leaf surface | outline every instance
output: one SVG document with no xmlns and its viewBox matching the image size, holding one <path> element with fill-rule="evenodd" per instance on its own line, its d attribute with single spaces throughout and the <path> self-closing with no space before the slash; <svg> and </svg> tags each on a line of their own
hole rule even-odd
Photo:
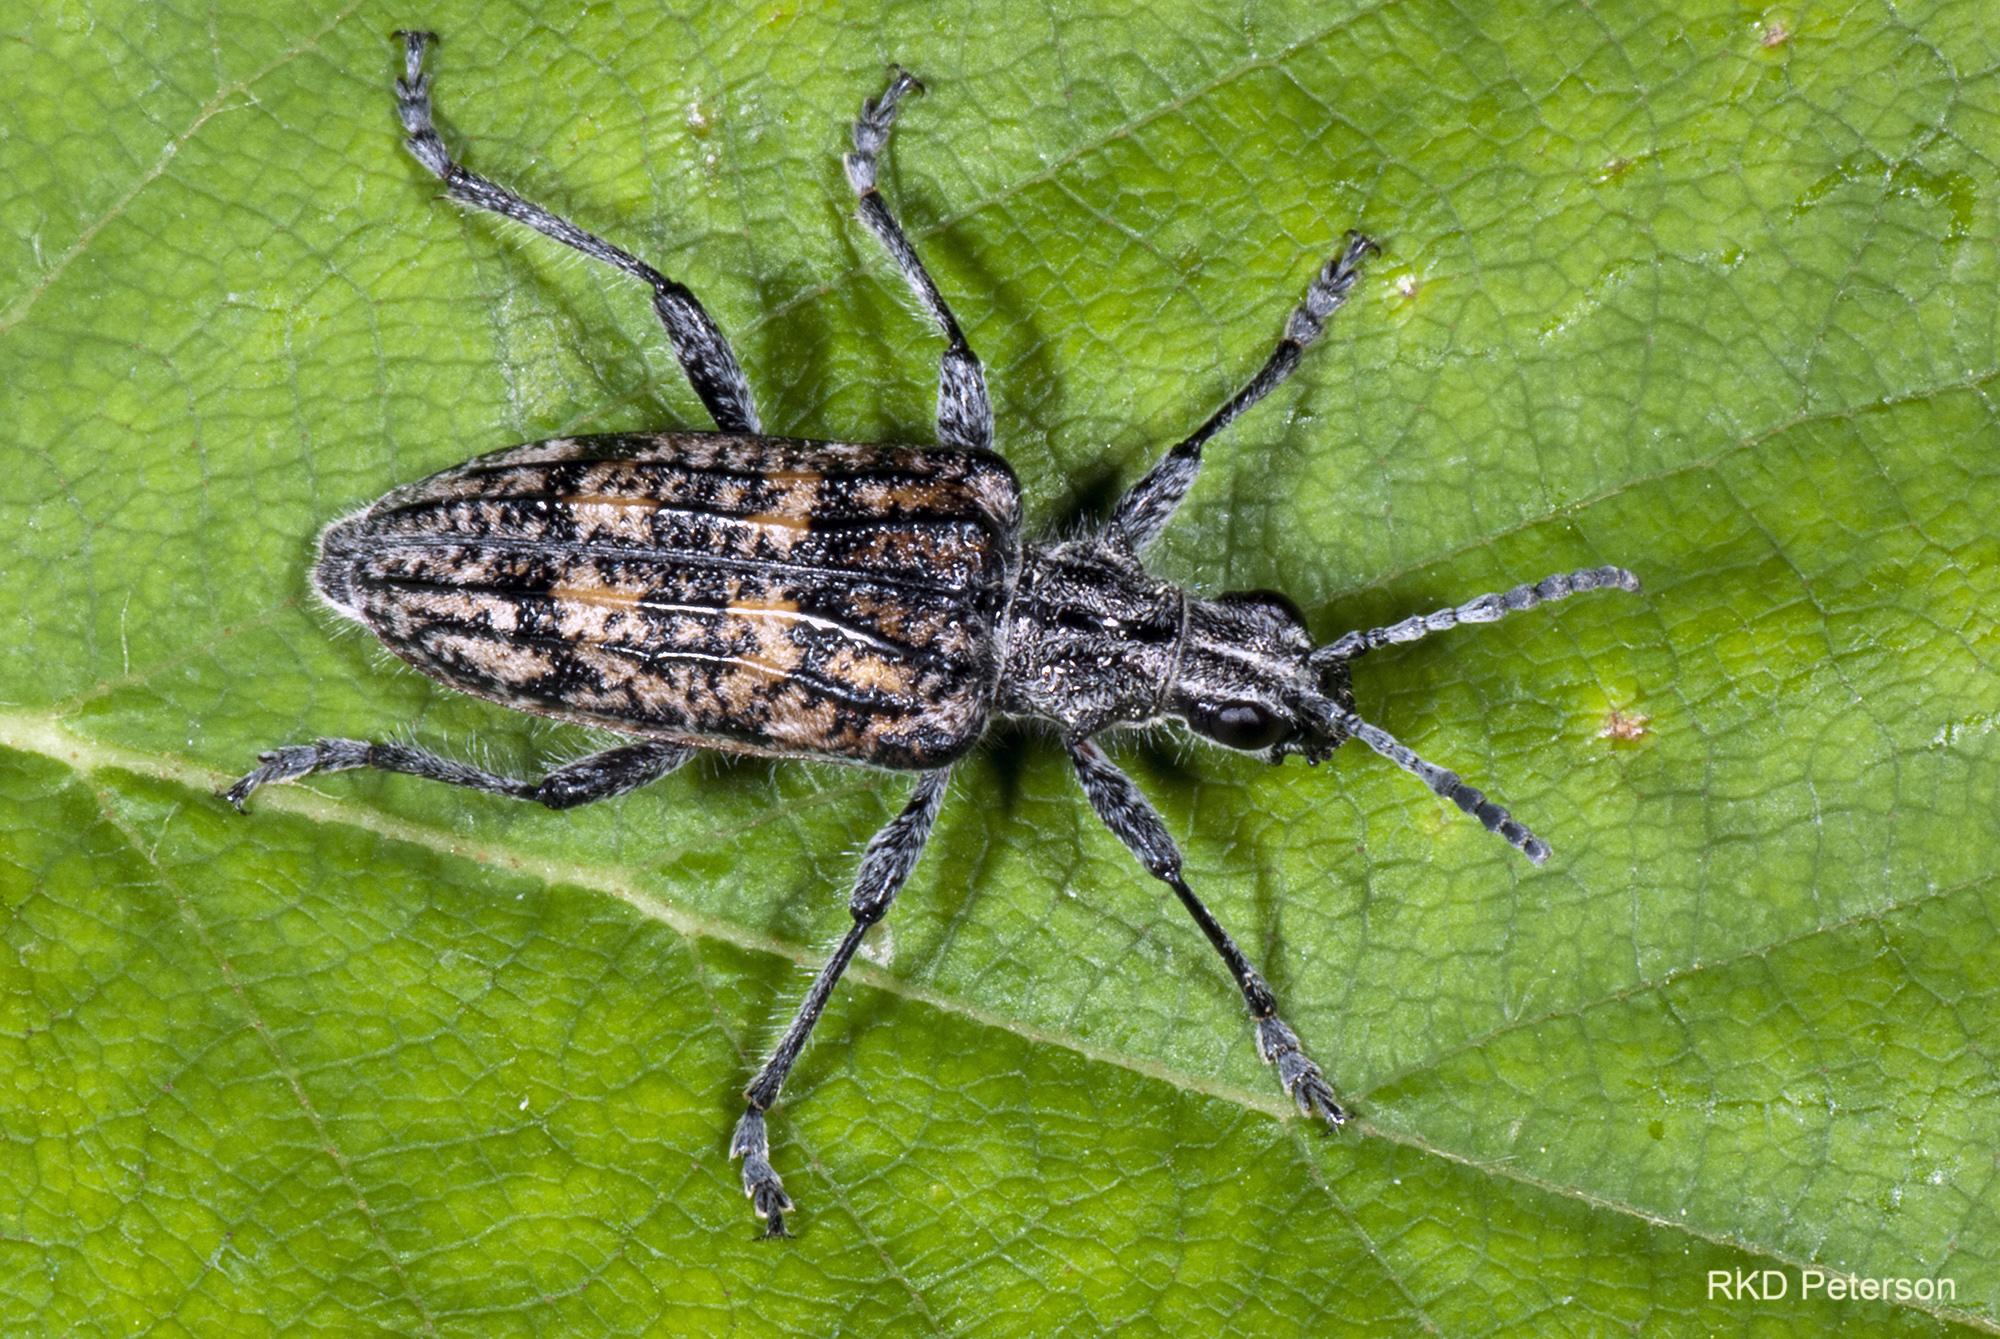
<svg viewBox="0 0 2000 1339">
<path fill-rule="evenodd" d="M 0 655 L 0 1325 L 10 1333 L 1407 1334 L 1959 1332 L 2000 1328 L 1995 662 L 2000 500 L 2000 35 L 1978 8 L 1257 3 L 1112 14 L 1082 5 L 539 7 L 51 6 L 0 47 L 12 108 L 0 140 L 0 599 L 15 621 Z M 1538 871 L 1372 754 L 1274 769 L 1159 733 L 1115 742 L 1185 848 L 1190 880 L 1245 946 L 1359 1121 L 1328 1139 L 1287 1111 L 1224 971 L 1177 906 L 1092 819 L 1049 738 L 1010 727 L 962 767 L 925 861 L 823 1021 L 773 1124 L 802 1239 L 759 1246 L 726 1149 L 738 1095 L 839 928 L 857 854 L 908 782 L 825 765 L 701 763 L 628 798 L 565 814 L 372 773 L 263 792 L 241 819 L 212 796 L 264 748 L 321 735 L 408 739 L 525 775 L 599 742 L 443 691 L 315 610 L 305 577 L 317 528 L 388 489 L 497 446 L 572 432 L 708 425 L 634 287 L 523 232 L 456 212 L 396 143 L 389 29 L 419 20 L 445 34 L 433 65 L 443 133 L 472 166 L 642 254 L 695 289 L 733 340 L 772 432 L 853 440 L 929 440 L 937 345 L 856 223 L 838 159 L 850 117 L 898 60 L 926 79 L 885 160 L 884 186 L 989 368 L 999 431 L 1040 533 L 1086 523 L 1257 367 L 1318 263 L 1357 225 L 1385 248 L 1298 376 L 1221 438 L 1157 565 L 1202 589 L 1284 589 L 1324 639 L 1562 570 L 1620 562 L 1647 582 L 1373 656 L 1355 667 L 1363 714 L 1500 798 L 1556 848 Z M 1802 1272 L 1953 1282 L 1953 1296 L 1896 1303 L 1799 1297 Z M 1773 1270 L 1789 1281 L 1782 1300 L 1715 1296 L 1710 1279 Z"/>
</svg>

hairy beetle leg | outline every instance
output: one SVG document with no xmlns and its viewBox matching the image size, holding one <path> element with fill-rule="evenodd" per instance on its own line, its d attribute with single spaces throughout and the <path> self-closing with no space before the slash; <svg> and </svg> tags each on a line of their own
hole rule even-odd
<svg viewBox="0 0 2000 1339">
<path fill-rule="evenodd" d="M 540 803 L 553 810 L 571 808 L 620 795 L 661 778 L 682 765 L 699 750 L 679 743 L 653 742 L 618 747 L 587 756 L 550 771 L 537 782 L 501 776 L 409 745 L 326 738 L 310 744 L 285 746 L 258 755 L 260 765 L 221 794 L 241 814 L 248 798 L 264 785 L 294 782 L 312 774 L 366 768 L 404 774 Z"/>
<path fill-rule="evenodd" d="M 1155 809 L 1132 781 L 1092 741 L 1078 739 L 1068 747 L 1086 797 L 1099 817 L 1150 873 L 1170 887 L 1228 966 L 1257 1026 L 1257 1044 L 1262 1059 L 1277 1066 L 1280 1083 L 1305 1116 L 1317 1112 L 1336 1130 L 1347 1118 L 1317 1065 L 1305 1055 L 1295 1033 L 1277 1015 L 1275 997 L 1234 941 L 1182 878 L 1182 855 Z"/>
<path fill-rule="evenodd" d="M 1341 252 L 1327 260 L 1299 306 L 1289 315 L 1279 343 L 1252 379 L 1190 436 L 1168 451 L 1118 503 L 1105 533 L 1110 540 L 1133 553 L 1142 555 L 1160 535 L 1199 475 L 1204 444 L 1288 379 L 1298 365 L 1305 348 L 1323 332 L 1325 322 L 1344 304 L 1358 279 L 1362 260 L 1380 247 L 1359 231 L 1351 231 Z"/>
<path fill-rule="evenodd" d="M 398 31 L 406 46 L 406 74 L 396 82 L 398 113 L 407 133 L 406 146 L 414 158 L 444 183 L 447 197 L 460 205 L 515 220 L 583 254 L 640 280 L 652 290 L 652 303 L 685 374 L 719 429 L 752 434 L 760 429 L 751 389 L 727 340 L 691 290 L 618 247 L 468 169 L 453 158 L 434 127 L 429 78 L 422 66 L 428 45 L 438 40 L 434 34 L 418 31 Z"/>
<path fill-rule="evenodd" d="M 853 129 L 854 152 L 844 158 L 847 177 L 857 196 L 857 213 L 896 264 L 918 302 L 946 340 L 948 346 L 941 359 L 936 422 L 939 446 L 990 450 L 993 438 L 992 408 L 982 366 L 969 345 L 960 326 L 877 187 L 877 158 L 887 145 L 900 99 L 911 91 L 922 93 L 923 85 L 900 66 L 880 99 L 866 101 Z"/>
<path fill-rule="evenodd" d="M 757 1214 L 768 1222 L 765 1238 L 789 1236 L 781 1214 L 793 1206 L 769 1160 L 764 1115 L 776 1102 L 785 1080 L 800 1055 L 831 994 L 869 929 L 884 917 L 921 856 L 947 790 L 949 767 L 922 774 L 904 809 L 873 837 L 865 850 L 849 902 L 853 924 L 813 982 L 770 1058 L 744 1092 L 747 1108 L 732 1137 L 731 1156 L 744 1158 L 743 1184 Z"/>
</svg>

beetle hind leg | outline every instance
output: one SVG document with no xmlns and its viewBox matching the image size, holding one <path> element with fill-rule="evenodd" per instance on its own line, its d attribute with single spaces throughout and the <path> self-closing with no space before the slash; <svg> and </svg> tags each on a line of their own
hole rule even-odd
<svg viewBox="0 0 2000 1339">
<path fill-rule="evenodd" d="M 665 742 L 629 745 L 598 752 L 555 769 L 536 782 L 498 775 L 410 745 L 327 738 L 304 745 L 288 745 L 259 755 L 259 766 L 221 794 L 240 813 L 249 797 L 263 785 L 293 782 L 312 774 L 368 768 L 409 775 L 544 804 L 551 809 L 572 808 L 625 793 L 663 777 L 686 762 L 697 750 L 690 746 Z"/>
<path fill-rule="evenodd" d="M 924 88 L 912 75 L 898 67 L 883 97 L 865 102 L 853 129 L 854 151 L 844 158 L 847 177 L 858 196 L 858 215 L 895 262 L 917 300 L 949 345 L 941 359 L 937 411 L 938 444 L 956 448 L 990 449 L 993 441 L 992 409 L 982 367 L 950 309 L 877 188 L 877 158 L 887 144 L 901 97 Z"/>
<path fill-rule="evenodd" d="M 434 127 L 428 76 L 422 68 L 426 48 L 438 38 L 429 32 L 398 31 L 406 47 L 406 75 L 396 81 L 398 112 L 407 134 L 406 147 L 421 164 L 445 183 L 447 197 L 462 205 L 513 219 L 591 258 L 637 278 L 652 290 L 652 303 L 685 374 L 718 427 L 726 432 L 755 433 L 761 430 L 749 385 L 727 341 L 691 291 L 618 247 L 469 170 L 453 158 Z"/>
</svg>

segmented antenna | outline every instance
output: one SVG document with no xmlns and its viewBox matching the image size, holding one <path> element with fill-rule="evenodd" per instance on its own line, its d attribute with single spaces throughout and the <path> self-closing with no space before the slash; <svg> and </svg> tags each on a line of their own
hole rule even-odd
<svg viewBox="0 0 2000 1339">
<path fill-rule="evenodd" d="M 1529 858 L 1536 866 L 1546 863 L 1552 849 L 1516 819 L 1505 808 L 1449 770 L 1428 762 L 1383 730 L 1342 709 L 1330 701 L 1322 699 L 1307 705 L 1323 722 L 1361 740 L 1378 753 L 1423 781 L 1436 794 L 1450 801 Z"/>
<path fill-rule="evenodd" d="M 1350 660 L 1385 645 L 1408 643 L 1461 624 L 1493 623 L 1508 614 L 1538 607 L 1542 603 L 1562 600 L 1581 592 L 1610 587 L 1637 593 L 1641 582 L 1632 572 L 1611 565 L 1564 574 L 1554 574 L 1537 583 L 1520 585 L 1505 592 L 1486 594 L 1464 604 L 1425 615 L 1414 616 L 1389 627 L 1350 632 L 1312 654 L 1308 663 L 1317 669 L 1337 660 Z"/>
</svg>

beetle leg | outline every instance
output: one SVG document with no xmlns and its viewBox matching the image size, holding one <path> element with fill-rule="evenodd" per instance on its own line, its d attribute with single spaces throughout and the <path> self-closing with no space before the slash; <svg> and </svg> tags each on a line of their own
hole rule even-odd
<svg viewBox="0 0 2000 1339">
<path fill-rule="evenodd" d="M 250 795 L 264 785 L 297 781 L 313 773 L 368 768 L 406 774 L 515 798 L 537 801 L 552 809 L 570 808 L 622 794 L 667 775 L 698 752 L 694 747 L 672 743 L 640 743 L 599 752 L 553 770 L 538 781 L 525 781 L 494 774 L 409 745 L 321 738 L 313 744 L 285 746 L 259 755 L 260 767 L 238 780 L 222 796 L 240 812 Z"/>
<path fill-rule="evenodd" d="M 1347 1118 L 1317 1065 L 1305 1055 L 1295 1033 L 1277 1016 L 1274 994 L 1224 929 L 1182 878 L 1182 856 L 1157 812 L 1139 789 L 1092 741 L 1080 738 L 1067 746 L 1084 791 L 1097 815 L 1155 877 L 1170 886 L 1228 967 L 1244 997 L 1256 1026 L 1258 1051 L 1266 1063 L 1276 1064 L 1281 1085 L 1305 1116 L 1318 1111 L 1332 1128 L 1338 1128 Z"/>
<path fill-rule="evenodd" d="M 805 1045 L 834 988 L 870 928 L 883 918 L 920 858 L 945 795 L 950 768 L 946 767 L 921 775 L 904 809 L 873 837 L 864 852 L 850 901 L 853 924 L 815 979 L 774 1052 L 744 1092 L 748 1106 L 731 1139 L 731 1156 L 744 1158 L 743 1184 L 757 1215 L 767 1221 L 766 1238 L 789 1236 L 782 1216 L 794 1207 L 770 1162 L 765 1117 Z"/>
<path fill-rule="evenodd" d="M 1142 554 L 1159 536 L 1194 483 L 1200 469 L 1202 446 L 1287 379 L 1297 367 L 1304 348 L 1321 334 L 1326 320 L 1343 305 L 1358 277 L 1361 260 L 1377 246 L 1360 232 L 1350 232 L 1343 252 L 1328 260 L 1308 290 L 1305 300 L 1289 316 L 1282 339 L 1257 374 L 1192 435 L 1171 449 L 1118 503 L 1107 530 L 1108 537 L 1135 554 Z"/>
<path fill-rule="evenodd" d="M 727 341 L 690 290 L 621 249 L 463 167 L 453 159 L 433 125 L 428 76 L 421 70 L 425 50 L 436 34 L 410 31 L 396 33 L 406 42 L 406 76 L 396 81 L 398 113 L 408 135 L 406 146 L 417 160 L 445 183 L 447 197 L 460 204 L 513 219 L 592 258 L 635 277 L 651 287 L 653 305 L 682 368 L 717 426 L 725 432 L 756 433 L 760 427 L 749 385 Z"/>
<path fill-rule="evenodd" d="M 911 90 L 922 92 L 922 84 L 899 67 L 881 99 L 866 101 L 853 129 L 854 152 L 845 156 L 846 174 L 858 197 L 858 214 L 899 268 L 918 301 L 949 343 L 941 359 L 937 411 L 938 444 L 948 447 L 990 449 L 992 442 L 992 410 L 981 364 L 969 346 L 958 323 L 876 186 L 877 156 L 887 144 L 899 100 Z"/>
</svg>

